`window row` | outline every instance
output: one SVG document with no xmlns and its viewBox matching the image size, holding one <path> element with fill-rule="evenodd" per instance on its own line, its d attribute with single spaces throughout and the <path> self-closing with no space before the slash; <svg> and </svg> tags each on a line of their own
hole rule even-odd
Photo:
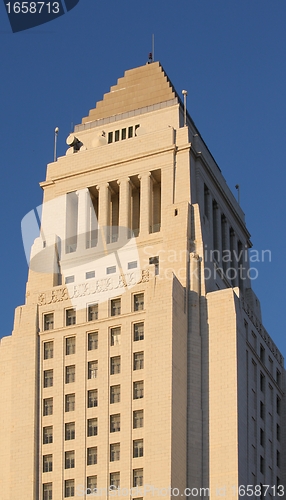
<svg viewBox="0 0 286 500">
<path fill-rule="evenodd" d="M 140 428 L 144 427 L 144 409 L 133 411 L 133 429 Z M 119 432 L 121 428 L 121 417 L 120 413 L 110 415 L 110 433 Z M 87 420 L 87 437 L 97 436 L 98 432 L 98 420 L 96 417 Z M 69 422 L 65 424 L 65 441 L 75 440 L 76 434 L 75 422 Z M 53 426 L 47 426 L 43 428 L 43 444 L 49 444 L 53 443 Z"/>
<path fill-rule="evenodd" d="M 76 353 L 76 336 L 65 337 L 65 355 L 71 355 Z M 121 327 L 110 328 L 110 346 L 121 345 Z M 144 322 L 133 324 L 133 340 L 136 341 L 144 340 Z M 88 351 L 94 350 L 98 349 L 98 332 L 89 332 L 87 339 L 87 347 Z M 43 351 L 44 360 L 51 359 L 54 357 L 54 341 L 48 341 L 44 343 Z"/>
<path fill-rule="evenodd" d="M 144 293 L 133 294 L 133 312 L 136 312 L 144 310 Z M 121 298 L 115 298 L 110 301 L 110 316 L 116 316 L 121 314 Z M 71 308 L 65 310 L 65 326 L 70 326 L 76 324 L 76 309 Z M 44 314 L 43 323 L 44 331 L 50 330 L 54 329 L 54 312 Z M 92 304 L 88 305 L 87 312 L 87 321 L 94 321 L 98 319 L 98 304 Z"/>
<path fill-rule="evenodd" d="M 75 450 L 70 450 L 65 452 L 64 465 L 64 469 L 70 469 L 75 468 Z M 144 453 L 143 439 L 137 439 L 133 441 L 133 458 L 138 458 L 143 457 Z M 87 466 L 92 465 L 96 465 L 98 458 L 98 453 L 97 446 L 87 448 Z M 110 444 L 110 448 L 109 457 L 110 462 L 119 461 L 120 459 L 120 442 Z M 43 473 L 49 472 L 53 472 L 53 454 L 47 454 L 43 456 Z"/>
<path fill-rule="evenodd" d="M 66 498 L 75 497 L 76 490 L 75 489 L 75 479 L 69 479 L 64 481 L 64 497 Z M 87 476 L 87 495 L 96 494 L 97 486 L 97 475 Z M 132 478 L 133 476 L 133 487 L 143 486 L 143 469 L 141 468 L 139 469 L 133 469 Z M 118 489 L 120 488 L 120 471 L 110 473 L 109 480 L 111 490 Z M 53 500 L 53 482 L 43 483 L 43 500 Z"/>
<path fill-rule="evenodd" d="M 131 137 L 136 136 L 136 131 L 138 127 L 139 129 L 140 124 L 138 124 L 133 127 L 134 126 L 129 126 L 128 128 L 124 128 L 120 130 L 116 130 L 114 131 L 108 132 L 108 144 L 113 142 L 117 142 L 121 140 L 124 140 L 128 138 L 133 138 Z"/>
<path fill-rule="evenodd" d="M 133 399 L 140 399 L 144 397 L 144 381 L 137 381 L 133 383 Z M 97 407 L 98 405 L 98 389 L 88 390 L 87 405 L 88 408 Z M 116 403 L 120 402 L 121 392 L 121 388 L 119 384 L 110 387 L 110 404 Z M 53 396 L 48 398 L 44 398 L 43 403 L 43 416 L 53 415 Z M 65 394 L 65 412 L 75 411 L 75 393 L 71 394 Z"/>
<path fill-rule="evenodd" d="M 144 369 L 144 351 L 133 353 L 133 371 Z M 110 358 L 110 375 L 119 374 L 121 370 L 121 356 L 115 356 Z M 92 379 L 97 378 L 98 366 L 98 360 L 88 361 L 87 368 L 87 378 Z M 70 365 L 65 367 L 65 383 L 67 384 L 75 382 L 75 375 L 76 369 L 75 365 Z M 48 370 L 44 370 L 43 383 L 44 388 L 52 387 L 54 378 L 53 373 L 53 368 Z"/>
</svg>

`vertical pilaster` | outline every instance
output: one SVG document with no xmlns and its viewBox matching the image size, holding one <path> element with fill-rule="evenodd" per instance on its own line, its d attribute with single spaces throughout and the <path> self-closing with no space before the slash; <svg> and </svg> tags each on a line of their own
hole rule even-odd
<svg viewBox="0 0 286 500">
<path fill-rule="evenodd" d="M 238 284 L 238 264 L 237 260 L 238 256 L 238 252 L 237 237 L 233 229 L 231 227 L 230 234 L 230 242 L 232 261 L 231 260 L 232 274 L 231 272 L 232 280 L 232 286 L 237 288 Z"/>
<path fill-rule="evenodd" d="M 86 249 L 86 243 L 87 221 L 87 212 L 88 200 L 87 198 L 88 194 L 88 190 L 86 187 L 85 189 L 79 190 L 76 193 L 78 197 L 78 229 L 77 227 L 78 238 L 77 251 L 81 251 Z"/>
<path fill-rule="evenodd" d="M 229 279 L 228 272 L 228 268 L 229 270 L 231 264 L 230 259 L 231 261 L 230 244 L 230 229 L 229 224 L 226 218 L 227 217 L 223 217 L 221 222 L 222 238 L 222 264 L 225 275 L 226 273 L 227 279 Z"/>
<path fill-rule="evenodd" d="M 121 180 L 117 181 L 119 185 L 119 194 L 120 198 L 119 205 L 119 226 L 122 227 L 126 228 L 130 228 L 130 178 L 126 178 Z"/>
<path fill-rule="evenodd" d="M 140 218 L 140 236 L 146 237 L 149 235 L 150 217 L 150 172 L 142 174 L 140 178 L 141 186 L 141 197 Z"/>
<path fill-rule="evenodd" d="M 104 227 L 108 226 L 109 222 L 109 183 L 105 183 L 98 186 L 99 196 L 99 212 L 98 219 L 99 227 Z"/>
</svg>

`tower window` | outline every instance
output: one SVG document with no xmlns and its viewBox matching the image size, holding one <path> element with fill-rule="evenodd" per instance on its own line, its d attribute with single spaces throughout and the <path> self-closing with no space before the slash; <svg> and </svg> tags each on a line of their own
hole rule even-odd
<svg viewBox="0 0 286 500">
<path fill-rule="evenodd" d="M 92 332 L 88 333 L 88 351 L 94 350 L 98 348 L 98 332 Z"/>
<path fill-rule="evenodd" d="M 50 455 L 44 455 L 43 458 L 43 472 L 52 472 L 53 468 L 53 458 L 52 454 L 48 454 Z"/>
<path fill-rule="evenodd" d="M 110 473 L 110 486 L 112 486 L 115 488 L 120 488 L 120 472 L 112 472 L 114 473 Z"/>
<path fill-rule="evenodd" d="M 76 310 L 74 309 L 69 309 L 67 310 L 66 311 L 66 326 L 70 326 L 76 324 Z"/>
<path fill-rule="evenodd" d="M 43 486 L 43 500 L 52 500 L 52 483 L 44 483 Z"/>
<path fill-rule="evenodd" d="M 144 368 L 144 353 L 143 351 L 141 352 L 137 352 L 133 354 L 133 369 L 135 370 L 139 370 Z"/>
<path fill-rule="evenodd" d="M 153 264 L 155 268 L 155 276 L 158 275 L 159 275 L 159 256 L 157 256 L 149 258 L 149 264 L 151 265 Z"/>
<path fill-rule="evenodd" d="M 119 141 L 120 137 L 120 132 L 121 131 L 117 130 L 115 132 L 115 142 Z"/>
<path fill-rule="evenodd" d="M 75 365 L 69 365 L 71 366 L 66 366 L 65 371 L 66 369 L 65 378 L 65 383 L 67 384 L 75 382 Z"/>
<path fill-rule="evenodd" d="M 121 363 L 121 357 L 119 356 L 114 356 L 116 357 L 111 357 L 110 362 L 110 373 L 111 375 L 115 374 L 119 374 L 120 373 Z"/>
<path fill-rule="evenodd" d="M 51 387 L 53 386 L 53 371 L 52 369 L 50 370 L 45 370 L 44 373 L 44 388 Z"/>
<path fill-rule="evenodd" d="M 88 408 L 97 407 L 98 403 L 98 390 L 96 389 L 92 390 L 89 390 L 88 393 Z"/>
<path fill-rule="evenodd" d="M 139 399 L 144 397 L 144 381 L 138 381 L 133 383 L 133 399 Z"/>
<path fill-rule="evenodd" d="M 53 357 L 53 341 L 47 341 L 49 342 L 44 342 L 44 359 L 52 359 Z"/>
<path fill-rule="evenodd" d="M 144 310 L 144 293 L 134 294 L 134 311 L 140 311 Z"/>
<path fill-rule="evenodd" d="M 120 345 L 121 333 L 121 328 L 119 327 L 115 327 L 117 328 L 111 328 L 111 346 L 116 346 Z"/>
<path fill-rule="evenodd" d="M 93 465 L 97 464 L 97 447 L 92 447 L 87 449 L 87 465 Z"/>
<path fill-rule="evenodd" d="M 75 483 L 74 479 L 68 479 L 70 480 L 65 480 L 65 498 L 72 497 L 76 496 L 75 495 L 75 488 L 74 483 Z"/>
<path fill-rule="evenodd" d="M 53 413 L 53 398 L 45 398 L 43 402 L 43 415 L 45 416 L 52 415 Z"/>
<path fill-rule="evenodd" d="M 75 354 L 76 344 L 76 338 L 74 337 L 68 337 L 64 340 L 66 340 L 66 355 L 70 355 Z"/>
<path fill-rule="evenodd" d="M 134 341 L 137 341 L 144 340 L 144 323 L 142 322 L 140 323 L 135 323 L 133 326 Z"/>
<path fill-rule="evenodd" d="M 111 462 L 120 460 L 120 443 L 114 443 L 110 445 L 110 460 Z"/>
<path fill-rule="evenodd" d="M 88 423 L 87 432 L 88 437 L 92 436 L 96 436 L 98 432 L 98 419 L 96 418 L 91 418 L 93 419 L 88 419 Z"/>
<path fill-rule="evenodd" d="M 66 395 L 65 396 L 65 412 L 75 411 L 75 394 L 68 394 Z"/>
<path fill-rule="evenodd" d="M 75 275 L 73 275 L 65 277 L 65 284 L 69 284 L 73 283 L 75 279 L 74 276 Z"/>
<path fill-rule="evenodd" d="M 119 403 L 120 401 L 120 385 L 115 385 L 110 387 L 110 402 L 111 404 L 115 403 Z"/>
<path fill-rule="evenodd" d="M 133 458 L 143 457 L 143 439 L 133 440 Z"/>
<path fill-rule="evenodd" d="M 128 138 L 132 138 L 133 136 L 133 126 L 129 126 L 131 127 L 128 127 Z"/>
<path fill-rule="evenodd" d="M 111 302 L 111 316 L 116 316 L 121 314 L 121 299 L 119 298 L 115 299 L 112 299 Z"/>
<path fill-rule="evenodd" d="M 52 426 L 48 426 L 43 428 L 43 444 L 49 444 L 53 442 L 53 428 Z"/>
<path fill-rule="evenodd" d="M 97 493 L 97 477 L 98 476 L 95 475 L 87 477 L 87 495 L 96 495 Z"/>
<path fill-rule="evenodd" d="M 54 328 L 54 314 L 52 313 L 47 313 L 49 314 L 44 314 L 44 331 L 51 330 Z"/>
<path fill-rule="evenodd" d="M 96 360 L 88 362 L 88 379 L 92 379 L 97 378 L 98 366 L 98 362 L 99 361 Z"/>
<path fill-rule="evenodd" d="M 88 271 L 90 272 L 86 272 L 86 279 L 90 279 L 95 278 L 95 271 Z"/>
<path fill-rule="evenodd" d="M 143 470 L 142 468 L 140 469 L 134 469 L 133 472 L 133 487 L 142 486 L 143 484 Z"/>
<path fill-rule="evenodd" d="M 66 441 L 75 439 L 75 422 L 70 422 L 65 424 L 65 439 Z"/>
<path fill-rule="evenodd" d="M 73 450 L 71 451 L 69 451 L 65 452 L 65 469 L 68 469 L 75 468 L 75 451 Z"/>
<path fill-rule="evenodd" d="M 133 428 L 139 428 L 143 427 L 144 423 L 144 413 L 143 409 L 141 410 L 137 410 L 133 412 Z"/>
<path fill-rule="evenodd" d="M 110 415 L 110 432 L 119 432 L 120 430 L 120 414 L 112 414 L 114 415 Z"/>
<path fill-rule="evenodd" d="M 93 304 L 88 306 L 88 321 L 94 321 L 98 319 L 98 304 Z"/>
</svg>

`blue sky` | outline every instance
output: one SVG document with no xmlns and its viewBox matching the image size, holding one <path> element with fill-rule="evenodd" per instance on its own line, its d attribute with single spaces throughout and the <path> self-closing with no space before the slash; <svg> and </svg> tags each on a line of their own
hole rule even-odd
<svg viewBox="0 0 286 500">
<path fill-rule="evenodd" d="M 80 0 L 79 4 L 67 14 L 49 23 L 27 31 L 12 34 L 5 11 L 4 4 L 0 4 L 1 77 L 0 84 L 0 98 L 1 120 L 0 125 L 2 194 L 0 198 L 2 233 L 1 258 L 1 294 L 2 316 L 0 336 L 11 334 L 15 307 L 24 303 L 27 268 L 21 238 L 20 222 L 26 213 L 41 203 L 42 193 L 38 183 L 45 178 L 46 164 L 53 159 L 53 133 L 56 126 L 60 128 L 58 147 L 59 156 L 66 151 L 65 139 L 71 130 L 72 123 L 77 124 L 127 69 L 145 64 L 151 49 L 151 36 L 155 33 L 155 59 L 160 61 L 179 93 L 183 88 L 188 90 L 188 110 L 234 193 L 234 185 L 240 183 L 242 205 L 254 247 L 259 251 L 270 249 L 272 258 L 270 262 L 258 263 L 259 276 L 253 283 L 253 287 L 261 301 L 264 325 L 282 352 L 286 356 L 286 344 L 284 320 L 285 296 L 285 236 L 286 198 L 285 193 L 286 167 L 285 163 L 286 109 L 285 93 L 286 85 L 286 3 L 280 0 L 198 0 L 114 1 Z"/>
</svg>

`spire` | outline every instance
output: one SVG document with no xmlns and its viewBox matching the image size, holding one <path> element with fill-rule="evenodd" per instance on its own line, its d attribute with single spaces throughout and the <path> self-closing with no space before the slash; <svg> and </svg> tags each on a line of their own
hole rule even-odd
<svg viewBox="0 0 286 500">
<path fill-rule="evenodd" d="M 129 112 L 135 110 L 174 99 L 177 95 L 172 85 L 159 62 L 154 62 L 137 68 L 126 71 L 123 77 L 118 79 L 117 84 L 110 88 L 110 92 L 105 94 L 103 100 L 98 102 L 95 108 L 90 110 L 88 117 L 83 118 L 82 122 L 83 124 L 103 118 Z"/>
</svg>

